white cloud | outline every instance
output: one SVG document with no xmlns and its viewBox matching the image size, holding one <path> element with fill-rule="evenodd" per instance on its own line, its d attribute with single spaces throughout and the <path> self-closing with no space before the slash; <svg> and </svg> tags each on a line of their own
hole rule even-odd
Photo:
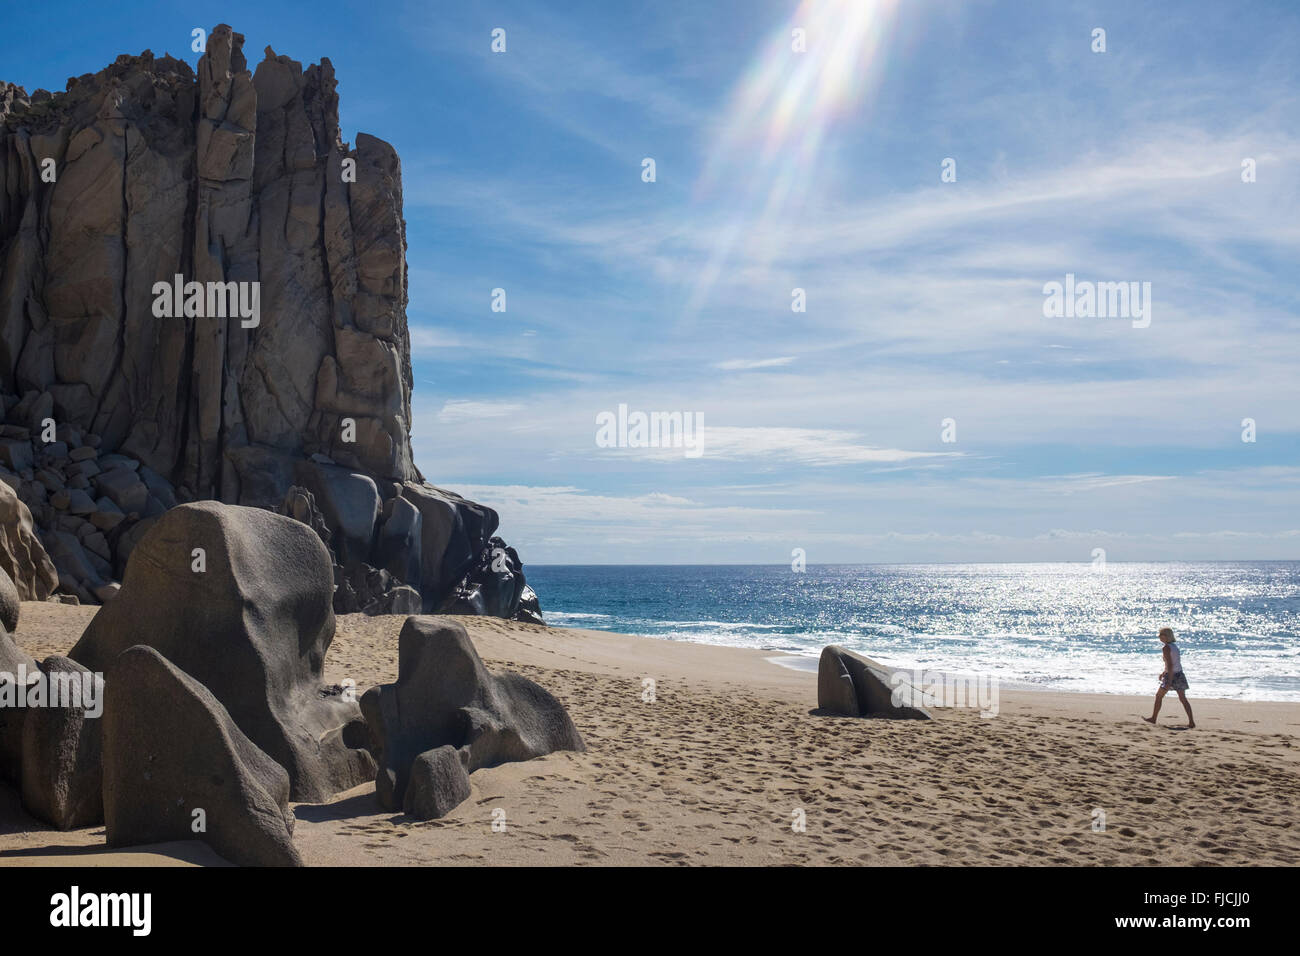
<svg viewBox="0 0 1300 956">
<path fill-rule="evenodd" d="M 460 400 L 448 400 L 437 415 L 439 423 L 453 424 L 484 419 L 499 418 L 514 415 L 523 410 L 523 405 L 505 402 Z"/>
<path fill-rule="evenodd" d="M 759 359 L 734 359 L 715 363 L 714 367 L 723 370 L 746 370 L 785 366 L 795 361 L 795 356 L 784 356 L 775 358 Z"/>
<path fill-rule="evenodd" d="M 914 451 L 863 444 L 858 436 L 846 431 L 789 427 L 742 427 L 706 425 L 703 431 L 702 443 L 706 457 L 728 459 L 749 459 L 770 458 L 814 466 L 896 463 L 927 459 L 960 457 L 961 453 Z"/>
</svg>

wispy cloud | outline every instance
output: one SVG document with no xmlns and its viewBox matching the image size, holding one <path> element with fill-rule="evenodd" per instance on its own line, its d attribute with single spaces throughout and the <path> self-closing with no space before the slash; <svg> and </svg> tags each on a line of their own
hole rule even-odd
<svg viewBox="0 0 1300 956">
<path fill-rule="evenodd" d="M 453 400 L 445 403 L 438 414 L 439 422 L 448 424 L 511 416 L 522 410 L 524 406 L 516 403 L 461 400 Z"/>
<path fill-rule="evenodd" d="M 712 458 L 747 460 L 770 458 L 816 467 L 833 465 L 894 464 L 925 459 L 961 457 L 958 452 L 930 452 L 878 447 L 865 444 L 854 434 L 837 430 L 779 427 L 717 427 L 709 425 L 704 430 L 702 441 L 706 455 Z"/>
<path fill-rule="evenodd" d="M 608 7 L 584 14 L 583 30 L 564 30 L 512 9 L 510 54 L 454 53 L 498 123 L 489 150 L 474 119 L 461 136 L 404 154 L 411 235 L 429 223 L 425 262 L 438 262 L 411 297 L 428 332 L 412 337 L 416 361 L 432 369 L 415 409 L 420 455 L 484 488 L 583 486 L 558 498 L 572 517 L 540 523 L 521 513 L 525 536 L 568 558 L 617 538 L 640 561 L 706 552 L 721 560 L 750 560 L 749 547 L 803 535 L 849 560 L 864 553 L 940 559 L 1069 556 L 1098 534 L 1140 544 L 1144 555 L 1212 557 L 1226 529 L 1271 555 L 1296 479 L 1285 469 L 1300 457 L 1300 383 L 1290 365 L 1300 343 L 1300 294 L 1290 276 L 1300 252 L 1300 140 L 1290 119 L 1300 99 L 1293 63 L 1300 27 L 1292 14 L 1228 20 L 1200 0 L 1138 12 L 1103 0 L 1095 15 L 1111 18 L 1112 53 L 1091 55 L 1074 11 L 995 3 L 950 10 L 930 4 L 899 4 L 899 44 L 887 44 L 872 106 L 780 125 L 782 102 L 800 104 L 799 77 L 825 78 L 824 61 L 786 59 L 790 7 L 731 6 L 746 25 L 733 44 L 686 52 L 690 35 Z M 592 416 L 623 401 L 636 408 L 692 409 L 704 415 L 703 456 L 686 462 L 679 450 L 595 448 Z M 1070 272 L 1086 280 L 1151 282 L 1153 325 L 1044 317 L 1042 287 Z M 508 287 L 511 313 L 488 315 L 487 290 Z M 718 509 L 739 501 L 756 506 L 729 526 Z M 658 182 L 640 182 L 639 159 L 660 158 Z M 469 19 L 460 16 L 436 43 L 455 46 Z M 939 182 L 942 158 L 957 158 L 957 182 Z M 769 133 L 800 129 L 817 133 L 812 144 Z M 1258 422 L 1258 441 L 1241 441 L 1245 418 Z M 1243 159 L 1253 159 L 1257 181 L 1242 182 Z M 532 495 L 538 515 L 565 511 Z M 815 147 L 817 175 L 797 173 Z M 791 311 L 794 288 L 805 293 L 806 312 Z M 684 2 L 665 21 L 700 13 Z M 1223 36 L 1207 37 L 1204 24 L 1221 21 Z M 661 524 L 633 530 L 651 512 Z M 939 438 L 951 419 L 957 442 Z"/>
<path fill-rule="evenodd" d="M 714 367 L 723 370 L 750 370 L 786 366 L 795 361 L 794 355 L 762 359 L 733 359 L 715 363 Z"/>
</svg>

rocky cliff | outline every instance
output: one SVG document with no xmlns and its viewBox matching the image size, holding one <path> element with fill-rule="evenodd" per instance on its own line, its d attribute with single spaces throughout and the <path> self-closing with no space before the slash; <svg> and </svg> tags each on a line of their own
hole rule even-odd
<svg viewBox="0 0 1300 956">
<path fill-rule="evenodd" d="M 180 502 L 210 499 L 277 510 L 315 527 L 335 558 L 336 611 L 446 611 L 530 618 L 538 611 L 516 554 L 496 538 L 496 512 L 427 484 L 413 462 L 409 437 L 412 379 L 406 315 L 407 279 L 400 161 L 390 144 L 361 133 L 354 147 L 341 140 L 333 69 L 328 59 L 306 68 L 269 48 L 254 72 L 247 69 L 240 35 L 224 24 L 213 29 L 196 72 L 171 56 L 123 56 L 101 72 L 70 79 L 63 94 L 0 83 L 0 477 L 18 494 L 57 570 L 58 590 L 86 601 L 111 599 L 132 547 L 157 517 Z M 26 597 L 44 597 L 38 574 L 16 584 Z"/>
</svg>

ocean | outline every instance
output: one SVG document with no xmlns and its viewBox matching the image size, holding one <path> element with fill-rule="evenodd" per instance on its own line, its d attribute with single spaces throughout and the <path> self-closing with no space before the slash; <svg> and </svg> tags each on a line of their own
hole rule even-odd
<svg viewBox="0 0 1300 956">
<path fill-rule="evenodd" d="M 548 624 L 765 650 L 789 665 L 813 668 L 823 645 L 837 643 L 894 666 L 995 677 L 1005 686 L 1085 692 L 1153 694 L 1162 668 L 1156 632 L 1166 625 L 1175 630 L 1192 696 L 1300 702 L 1300 561 L 1261 562 L 1108 563 L 1104 569 L 1085 564 L 810 565 L 802 573 L 783 566 L 525 566 L 528 582 L 537 590 Z"/>
</svg>

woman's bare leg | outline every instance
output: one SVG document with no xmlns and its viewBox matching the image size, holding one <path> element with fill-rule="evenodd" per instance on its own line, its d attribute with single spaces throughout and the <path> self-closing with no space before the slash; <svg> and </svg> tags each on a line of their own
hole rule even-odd
<svg viewBox="0 0 1300 956">
<path fill-rule="evenodd" d="M 1177 693 L 1180 701 L 1188 717 L 1188 728 L 1192 730 L 1195 726 L 1192 709 L 1183 691 L 1179 690 Z"/>
<path fill-rule="evenodd" d="M 1161 687 L 1157 692 L 1155 697 L 1152 716 L 1148 718 L 1143 718 L 1147 723 L 1155 724 L 1160 710 L 1163 698 L 1167 692 L 1167 688 Z"/>
</svg>

